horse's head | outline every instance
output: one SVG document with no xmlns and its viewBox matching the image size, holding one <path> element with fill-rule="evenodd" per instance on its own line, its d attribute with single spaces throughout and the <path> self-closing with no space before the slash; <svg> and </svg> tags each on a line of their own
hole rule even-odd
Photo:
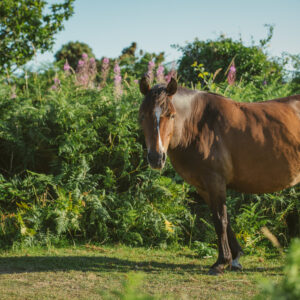
<svg viewBox="0 0 300 300">
<path fill-rule="evenodd" d="M 152 88 L 151 89 L 147 77 L 143 77 L 140 81 L 140 91 L 145 97 L 140 107 L 139 116 L 140 123 L 144 133 L 148 153 L 147 158 L 151 167 L 157 169 L 163 169 L 166 159 L 168 147 L 174 130 L 174 121 L 176 112 L 172 102 L 172 96 L 177 92 L 177 84 L 176 80 L 172 78 L 168 85 L 157 85 Z"/>
</svg>

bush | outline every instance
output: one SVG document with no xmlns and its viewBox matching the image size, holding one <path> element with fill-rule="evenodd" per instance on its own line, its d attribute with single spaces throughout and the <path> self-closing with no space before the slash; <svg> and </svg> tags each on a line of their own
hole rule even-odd
<svg viewBox="0 0 300 300">
<path fill-rule="evenodd" d="M 144 75 L 148 68 L 149 61 L 154 61 L 157 66 L 164 62 L 165 57 L 164 56 L 164 52 L 157 53 L 159 54 L 153 53 L 145 52 L 141 49 L 137 55 L 136 51 L 137 49 L 137 45 L 134 41 L 130 46 L 123 49 L 121 54 L 117 60 L 119 61 L 122 70 L 122 74 L 137 77 L 135 78 L 140 78 Z"/>
<path fill-rule="evenodd" d="M 62 61 L 64 64 L 66 60 L 67 60 L 70 66 L 76 71 L 77 63 L 81 58 L 82 60 L 82 54 L 84 53 L 88 55 L 88 57 L 95 57 L 92 50 L 86 43 L 80 42 L 76 41 L 78 42 L 70 42 L 66 44 L 63 45 L 60 50 L 56 51 L 55 58 L 57 62 Z"/>
<path fill-rule="evenodd" d="M 120 99 L 116 99 L 111 84 L 102 90 L 75 88 L 72 78 L 60 73 L 61 83 L 56 90 L 46 89 L 40 99 L 36 97 L 35 90 L 22 92 L 18 89 L 18 97 L 10 99 L 9 90 L 5 88 L 1 94 L 1 119 L 0 124 L 1 154 L 0 167 L 3 174 L 0 181 L 1 197 L 0 236 L 4 245 L 19 240 L 29 243 L 41 242 L 50 236 L 57 236 L 80 240 L 88 239 L 100 242 L 121 242 L 132 245 L 166 245 L 184 240 L 184 230 L 188 231 L 191 215 L 186 205 L 188 188 L 185 184 L 173 180 L 147 168 L 147 164 L 144 160 L 143 139 L 137 121 L 137 113 L 141 98 L 137 86 L 129 86 Z M 165 172 L 173 174 L 168 167 Z"/>
<path fill-rule="evenodd" d="M 212 40 L 201 41 L 197 39 L 184 46 L 174 46 L 183 53 L 179 61 L 178 73 L 180 78 L 186 85 L 195 84 L 199 81 L 192 65 L 195 61 L 204 65 L 207 72 L 214 74 L 218 69 L 222 69 L 215 78 L 215 82 L 219 83 L 225 80 L 229 67 L 234 60 L 237 71 L 236 76 L 238 81 L 242 80 L 248 83 L 252 81 L 254 76 L 259 76 L 263 78 L 262 80 L 269 82 L 277 78 L 282 79 L 282 66 L 273 59 L 270 59 L 264 50 L 264 46 L 272 37 L 273 28 L 271 26 L 270 29 L 269 36 L 258 45 L 245 46 L 242 40 L 235 41 L 222 35 L 214 41 Z"/>
<path fill-rule="evenodd" d="M 164 247 L 177 244 L 188 245 L 197 249 L 200 256 L 214 253 L 216 237 L 210 218 L 210 212 L 195 193 L 195 189 L 185 184 L 168 163 L 162 173 L 149 169 L 145 160 L 144 139 L 136 118 L 142 97 L 132 77 L 123 82 L 123 95 L 117 98 L 111 83 L 100 89 L 80 86 L 76 81 L 75 76 L 50 69 L 41 74 L 27 73 L 26 77 L 11 78 L 0 83 L 0 166 L 1 170 L 0 185 L 0 246 L 6 246 L 21 242 L 30 245 L 36 243 L 48 244 L 63 241 L 91 241 L 105 243 L 121 242 L 130 245 L 157 246 Z M 254 252 L 257 246 L 271 247 L 260 232 L 260 227 L 265 224 L 279 239 L 282 245 L 287 245 L 291 235 L 287 228 L 296 228 L 299 217 L 299 187 L 271 195 L 249 196 L 229 191 L 227 200 L 234 228 L 246 251 Z M 289 95 L 292 91 L 291 85 L 275 81 L 266 85 L 247 84 L 243 82 L 230 86 L 226 83 L 210 84 L 210 90 L 241 101 L 253 101 Z M 51 88 L 53 77 L 57 79 L 55 89 Z M 290 214 L 295 214 L 295 220 L 289 218 Z M 261 82 L 262 78 L 257 78 L 257 82 Z"/>
</svg>

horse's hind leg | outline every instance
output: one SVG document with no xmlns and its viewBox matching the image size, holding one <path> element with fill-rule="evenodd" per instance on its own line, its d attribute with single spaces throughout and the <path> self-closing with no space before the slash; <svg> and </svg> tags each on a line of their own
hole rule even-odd
<svg viewBox="0 0 300 300">
<path fill-rule="evenodd" d="M 239 262 L 239 258 L 243 253 L 242 249 L 237 240 L 235 234 L 232 230 L 231 225 L 230 227 L 229 215 L 226 217 L 228 218 L 227 233 L 230 249 L 231 249 L 232 259 L 231 269 L 234 270 L 242 270 L 242 266 Z"/>
</svg>

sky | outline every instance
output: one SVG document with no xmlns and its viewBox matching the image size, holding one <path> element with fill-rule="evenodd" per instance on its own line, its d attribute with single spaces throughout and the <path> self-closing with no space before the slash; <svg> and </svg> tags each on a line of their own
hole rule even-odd
<svg viewBox="0 0 300 300">
<path fill-rule="evenodd" d="M 264 24 L 274 24 L 274 35 L 267 51 L 273 56 L 280 56 L 282 52 L 288 52 L 292 54 L 300 54 L 300 0 L 155 0 L 75 0 L 74 15 L 65 24 L 65 29 L 56 35 L 56 41 L 52 52 L 36 55 L 35 64 L 54 61 L 54 55 L 62 46 L 70 41 L 78 41 L 86 43 L 92 48 L 93 52 L 98 59 L 105 56 L 113 58 L 119 56 L 122 50 L 130 45 L 133 41 L 137 42 L 138 48 L 151 52 L 165 52 L 166 61 L 172 61 L 178 59 L 182 53 L 171 47 L 172 43 L 184 46 L 187 42 L 191 42 L 196 38 L 201 40 L 216 39 L 220 34 L 237 39 L 241 36 L 247 46 L 252 39 L 257 43 L 268 35 Z M 58 2 L 58 0 L 49 0 L 48 4 Z"/>
</svg>

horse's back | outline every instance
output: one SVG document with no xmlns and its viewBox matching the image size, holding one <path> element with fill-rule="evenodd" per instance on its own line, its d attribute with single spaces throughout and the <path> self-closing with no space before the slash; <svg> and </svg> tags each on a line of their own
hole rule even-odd
<svg viewBox="0 0 300 300">
<path fill-rule="evenodd" d="M 223 117 L 225 123 L 220 126 L 224 128 L 222 132 L 224 144 L 231 156 L 232 164 L 232 174 L 229 185 L 241 191 L 254 193 L 271 192 L 278 190 L 297 184 L 300 180 L 300 95 L 254 103 L 238 103 L 230 101 L 223 105 L 226 107 Z"/>
</svg>

